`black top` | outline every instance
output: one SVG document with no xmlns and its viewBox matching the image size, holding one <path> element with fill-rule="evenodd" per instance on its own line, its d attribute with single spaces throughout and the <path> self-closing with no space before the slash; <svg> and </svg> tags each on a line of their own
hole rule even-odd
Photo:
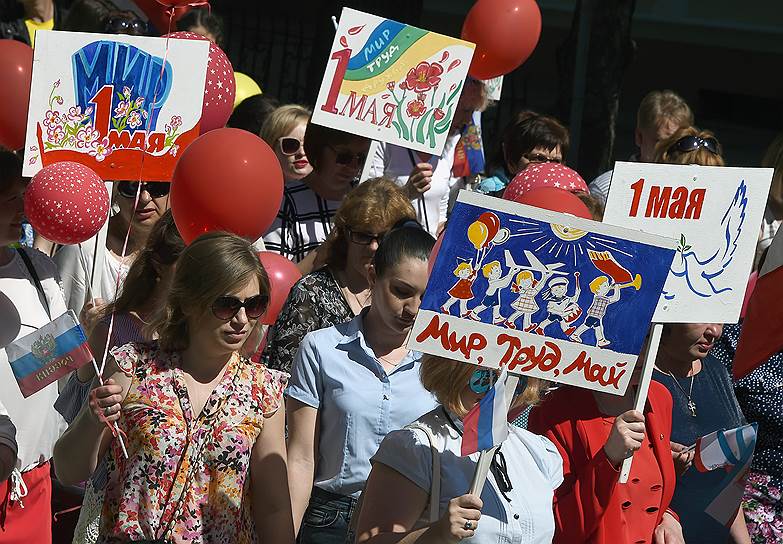
<svg viewBox="0 0 783 544">
<path fill-rule="evenodd" d="M 263 353 L 265 364 L 270 368 L 290 373 L 293 361 L 300 344 L 306 334 L 312 331 L 347 322 L 355 317 L 339 286 L 327 266 L 302 277 L 292 288 L 286 301 L 274 325 L 270 328 L 267 339 L 267 345 Z"/>
<path fill-rule="evenodd" d="M 710 354 L 702 362 L 702 369 L 693 378 L 693 388 L 690 394 L 691 378 L 676 378 L 655 368 L 653 378 L 667 387 L 673 398 L 671 441 L 688 446 L 693 445 L 698 438 L 718 430 L 727 430 L 746 424 L 735 395 L 729 375 L 724 365 Z M 727 542 L 729 534 L 727 526 L 706 513 L 708 507 L 718 495 L 728 488 L 731 480 L 725 470 L 719 469 L 708 472 L 700 472 L 693 466 L 679 477 L 670 507 L 680 516 L 686 542 L 690 544 L 714 544 Z M 691 414 L 686 393 L 689 393 L 696 406 L 696 418 Z M 674 383 L 675 378 L 680 386 Z"/>
</svg>

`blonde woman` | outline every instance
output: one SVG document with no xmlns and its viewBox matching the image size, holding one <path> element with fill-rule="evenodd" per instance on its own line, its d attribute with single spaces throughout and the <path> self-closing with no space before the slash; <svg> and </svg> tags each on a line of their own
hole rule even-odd
<svg viewBox="0 0 783 544">
<path fill-rule="evenodd" d="M 274 150 L 282 169 L 285 183 L 303 178 L 311 173 L 313 168 L 308 159 L 304 149 L 304 137 L 311 111 L 305 107 L 293 104 L 279 106 L 266 118 L 261 128 L 260 137 Z"/>
<path fill-rule="evenodd" d="M 490 388 L 484 376 L 495 372 L 448 359 L 427 356 L 422 362 L 421 377 L 423 386 L 436 396 L 441 405 L 405 428 L 388 434 L 372 459 L 373 466 L 364 493 L 357 529 L 358 543 L 420 543 L 464 541 L 483 544 L 509 542 L 550 543 L 555 529 L 552 505 L 554 491 L 562 481 L 562 460 L 554 444 L 547 439 L 509 424 L 509 434 L 493 460 L 489 476 L 480 496 L 467 494 L 480 453 L 461 457 L 462 419 Z M 544 383 L 531 378 L 513 401 L 512 410 L 537 402 Z"/>
<path fill-rule="evenodd" d="M 95 388 L 88 403 L 56 446 L 58 476 L 65 484 L 85 480 L 95 469 L 103 451 L 107 451 L 108 482 L 106 487 L 98 543 L 141 541 L 212 543 L 255 543 L 257 535 L 262 542 L 293 543 L 293 528 L 287 478 L 282 395 L 288 375 L 254 364 L 239 355 L 240 348 L 268 303 L 269 287 L 267 276 L 248 241 L 227 233 L 208 233 L 195 240 L 180 256 L 166 304 L 150 328 L 160 339 L 152 344 L 129 344 L 113 350 L 107 369 L 105 386 Z M 117 421 L 129 453 L 126 459 L 107 427 Z"/>
</svg>

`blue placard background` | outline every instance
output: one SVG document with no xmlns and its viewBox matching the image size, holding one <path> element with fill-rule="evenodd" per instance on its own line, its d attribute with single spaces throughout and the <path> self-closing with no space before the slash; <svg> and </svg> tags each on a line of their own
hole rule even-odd
<svg viewBox="0 0 783 544">
<path fill-rule="evenodd" d="M 468 229 L 483 213 L 490 211 L 498 217 L 501 227 L 510 230 L 509 240 L 496 245 L 490 244 L 481 264 L 500 261 L 503 277 L 509 272 L 505 259 L 505 250 L 509 250 L 515 262 L 523 267 L 530 265 L 523 250 L 531 251 L 544 265 L 564 264 L 556 270 L 567 274 L 551 275 L 549 281 L 556 277 L 568 278 L 567 297 L 574 294 L 574 272 L 579 271 L 581 292 L 577 302 L 583 313 L 572 324 L 577 327 L 586 321 L 588 312 L 594 296 L 589 285 L 592 280 L 605 274 L 595 266 L 588 255 L 588 250 L 611 253 L 615 261 L 633 275 L 642 275 L 641 288 L 628 287 L 621 289 L 619 300 L 608 306 L 603 321 L 605 337 L 612 342 L 607 349 L 625 354 L 638 354 L 642 346 L 669 270 L 675 250 L 592 232 L 585 232 L 581 237 L 571 240 L 560 231 L 560 236 L 550 223 L 463 203 L 457 202 L 449 219 L 448 226 L 422 302 L 421 309 L 442 313 L 441 307 L 450 299 L 448 292 L 460 279 L 453 273 L 460 262 L 476 262 L 478 251 L 468 237 Z M 479 305 L 484 297 L 489 283 L 479 269 L 471 289 L 475 295 L 467 304 L 469 311 Z M 500 313 L 507 319 L 514 311 L 510 304 L 519 297 L 509 287 L 500 289 Z M 538 323 L 547 318 L 547 303 L 541 292 L 534 298 L 539 308 L 532 316 L 532 321 Z M 545 330 L 545 336 L 560 339 L 568 339 L 555 322 Z M 596 345 L 595 328 L 589 328 L 580 335 L 584 344 Z M 487 309 L 479 315 L 483 323 L 493 324 L 492 309 Z M 459 315 L 458 303 L 450 307 L 450 315 Z M 535 279 L 540 281 L 541 273 L 533 272 Z"/>
</svg>

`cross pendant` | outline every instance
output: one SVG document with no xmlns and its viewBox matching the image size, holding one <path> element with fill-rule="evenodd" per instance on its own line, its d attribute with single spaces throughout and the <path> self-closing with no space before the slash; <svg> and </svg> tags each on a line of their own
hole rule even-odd
<svg viewBox="0 0 783 544">
<path fill-rule="evenodd" d="M 696 408 L 696 404 L 691 400 L 689 400 L 687 404 L 693 418 L 697 416 Z"/>
</svg>

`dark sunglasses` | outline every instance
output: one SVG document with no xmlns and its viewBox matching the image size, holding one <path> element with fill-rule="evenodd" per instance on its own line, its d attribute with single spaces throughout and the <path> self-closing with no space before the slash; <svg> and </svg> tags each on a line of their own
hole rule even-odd
<svg viewBox="0 0 783 544">
<path fill-rule="evenodd" d="M 268 295 L 257 295 L 248 298 L 243 301 L 233 296 L 222 296 L 217 298 L 213 303 L 211 307 L 212 313 L 217 319 L 225 321 L 231 320 L 238 313 L 241 308 L 245 308 L 246 315 L 250 319 L 256 319 L 263 315 L 266 310 L 269 299 Z"/>
<path fill-rule="evenodd" d="M 146 191 L 153 198 L 159 198 L 168 195 L 170 191 L 170 182 L 144 182 L 142 185 L 141 191 Z M 117 191 L 119 195 L 128 198 L 135 198 L 138 192 L 140 195 L 139 186 L 139 182 L 122 181 L 117 184 Z"/>
<path fill-rule="evenodd" d="M 143 21 L 139 19 L 132 19 L 121 17 L 112 17 L 107 20 L 104 29 L 107 33 L 121 34 L 144 35 L 148 34 L 148 25 Z"/>
<path fill-rule="evenodd" d="M 717 140 L 711 137 L 706 138 L 702 138 L 698 136 L 689 135 L 681 138 L 669 147 L 669 151 L 675 150 L 681 153 L 686 153 L 691 152 L 703 147 L 713 154 L 718 155 L 719 153 L 718 144 Z"/>
<path fill-rule="evenodd" d="M 374 241 L 380 244 L 381 241 L 386 234 L 387 233 L 381 233 L 374 235 L 367 233 L 351 230 L 353 229 L 348 228 L 349 238 L 352 242 L 361 245 L 370 245 Z"/>
<path fill-rule="evenodd" d="M 291 137 L 283 137 L 279 139 L 279 144 L 280 150 L 283 155 L 293 155 L 297 153 L 300 149 L 302 147 L 302 143 L 299 139 Z"/>
<path fill-rule="evenodd" d="M 522 156 L 531 163 L 556 163 L 560 164 L 563 162 L 561 158 L 552 158 L 548 156 L 538 153 L 530 153 Z"/>
<path fill-rule="evenodd" d="M 358 161 L 359 166 L 363 165 L 367 157 L 366 153 L 362 153 L 354 154 L 348 151 L 339 151 L 332 146 L 328 146 L 335 154 L 335 162 L 340 165 L 348 166 L 353 164 L 354 160 Z"/>
</svg>

